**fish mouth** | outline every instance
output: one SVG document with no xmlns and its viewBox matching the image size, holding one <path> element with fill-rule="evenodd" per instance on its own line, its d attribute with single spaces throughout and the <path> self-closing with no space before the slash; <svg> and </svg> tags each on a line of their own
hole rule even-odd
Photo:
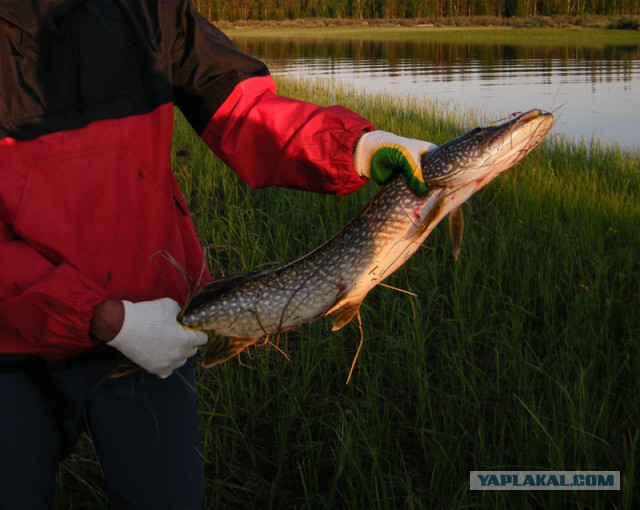
<svg viewBox="0 0 640 510">
<path fill-rule="evenodd" d="M 496 128 L 495 137 L 490 137 L 488 142 L 494 146 L 492 151 L 495 157 L 489 157 L 485 163 L 489 171 L 486 177 L 492 178 L 517 164 L 528 154 L 541 143 L 553 125 L 553 114 L 537 109 L 533 109 L 517 116 L 510 121 Z"/>
<path fill-rule="evenodd" d="M 516 163 L 537 146 L 547 134 L 553 125 L 553 114 L 537 109 L 533 109 L 518 116 L 508 123 L 505 135 L 506 139 L 505 142 L 512 143 L 514 151 L 523 151 L 518 156 Z"/>
<path fill-rule="evenodd" d="M 543 111 L 540 109 L 533 109 L 520 115 L 515 118 L 515 122 L 525 123 L 533 120 L 537 119 L 542 122 L 553 122 L 553 115 L 549 112 Z"/>
</svg>

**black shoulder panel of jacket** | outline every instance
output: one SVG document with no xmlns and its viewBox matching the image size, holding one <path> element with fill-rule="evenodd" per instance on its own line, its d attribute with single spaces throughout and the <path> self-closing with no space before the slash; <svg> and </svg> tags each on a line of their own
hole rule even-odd
<svg viewBox="0 0 640 510">
<path fill-rule="evenodd" d="M 268 75 L 268 70 L 263 63 L 242 53 L 227 37 L 197 14 L 188 0 L 56 0 L 36 1 L 14 0 L 0 3 L 0 138 L 32 139 L 45 134 L 82 127 L 97 120 L 120 118 L 147 113 L 164 104 L 173 102 L 181 108 L 194 128 L 200 133 L 211 117 L 239 82 L 250 77 Z"/>
</svg>

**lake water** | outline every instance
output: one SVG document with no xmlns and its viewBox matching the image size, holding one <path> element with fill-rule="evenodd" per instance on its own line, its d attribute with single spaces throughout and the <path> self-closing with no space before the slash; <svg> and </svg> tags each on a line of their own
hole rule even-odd
<svg viewBox="0 0 640 510">
<path fill-rule="evenodd" d="M 432 99 L 446 104 L 448 108 L 478 111 L 484 118 L 497 119 L 514 112 L 535 108 L 555 111 L 557 121 L 554 132 L 576 139 L 583 138 L 586 142 L 596 139 L 608 144 L 618 144 L 624 149 L 640 149 L 640 46 L 612 46 L 601 48 L 542 47 L 405 42 L 391 42 L 239 38 L 236 42 L 243 50 L 264 60 L 269 64 L 273 73 L 301 77 L 325 77 L 342 81 L 364 91 L 381 92 Z"/>
</svg>

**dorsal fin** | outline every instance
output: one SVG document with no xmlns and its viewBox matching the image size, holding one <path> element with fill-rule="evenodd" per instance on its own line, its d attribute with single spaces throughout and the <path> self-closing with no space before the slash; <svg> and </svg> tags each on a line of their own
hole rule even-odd
<svg viewBox="0 0 640 510">
<path fill-rule="evenodd" d="M 208 283 L 193 297 L 186 308 L 193 308 L 212 300 L 221 294 L 239 285 L 255 278 L 263 272 L 249 272 L 247 273 L 240 273 L 221 278 Z"/>
</svg>

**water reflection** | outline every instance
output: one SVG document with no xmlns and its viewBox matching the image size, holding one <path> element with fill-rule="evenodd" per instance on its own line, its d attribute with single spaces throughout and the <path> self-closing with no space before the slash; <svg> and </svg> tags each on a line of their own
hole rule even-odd
<svg viewBox="0 0 640 510">
<path fill-rule="evenodd" d="M 396 94 L 435 98 L 465 108 L 476 109 L 493 118 L 534 107 L 551 110 L 560 107 L 555 132 L 589 141 L 596 138 L 608 143 L 617 143 L 626 148 L 640 148 L 640 124 L 637 119 L 640 112 L 640 46 L 565 47 L 453 44 L 437 42 L 355 41 L 241 38 L 235 42 L 245 51 L 266 60 L 274 73 L 299 76 L 330 76 L 371 92 L 385 91 Z"/>
</svg>

